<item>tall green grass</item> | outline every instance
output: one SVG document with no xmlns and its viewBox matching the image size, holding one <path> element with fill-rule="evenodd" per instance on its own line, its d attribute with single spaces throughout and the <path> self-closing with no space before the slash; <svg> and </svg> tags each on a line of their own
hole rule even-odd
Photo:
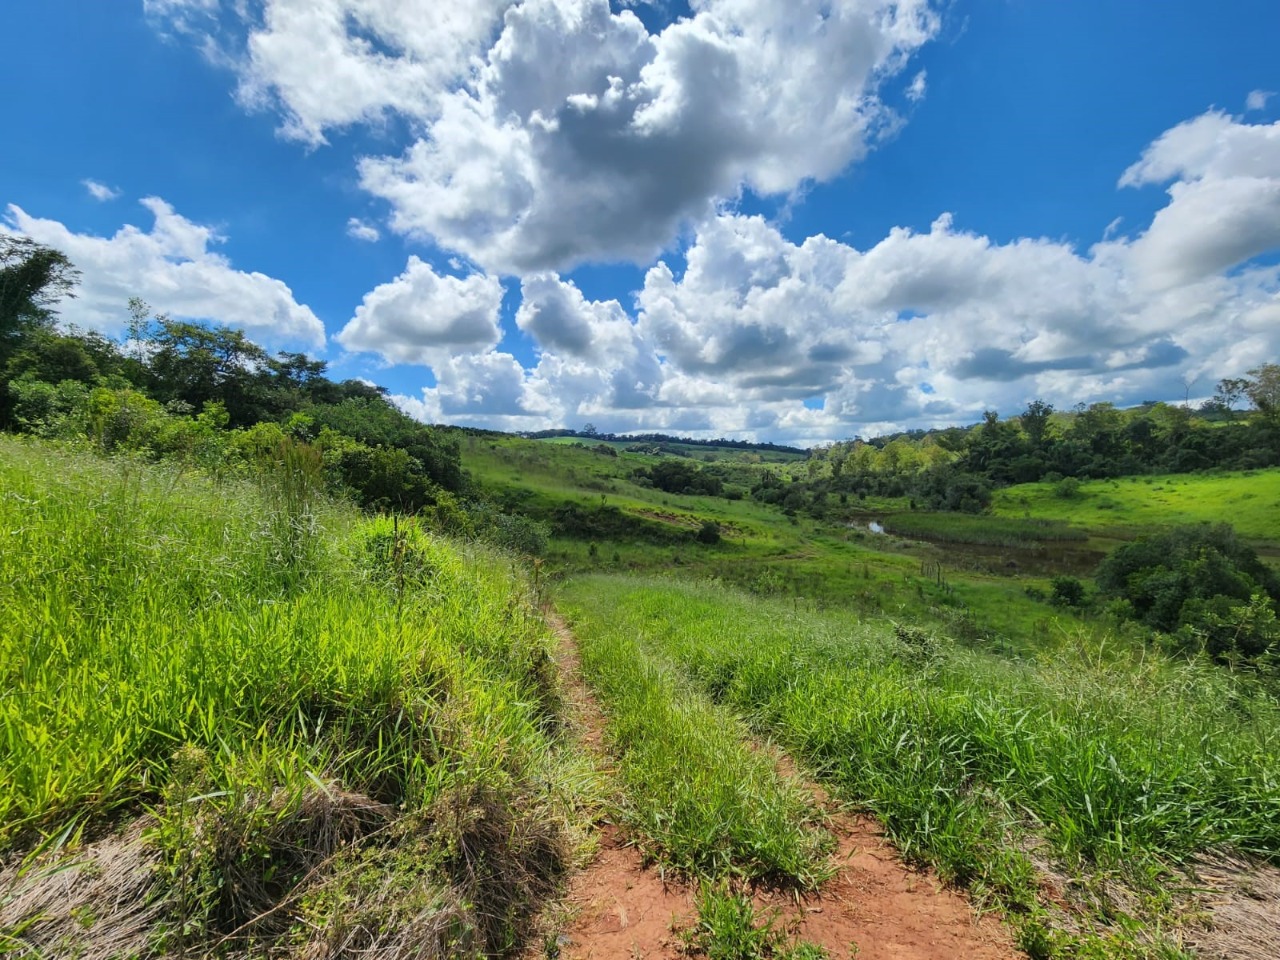
<svg viewBox="0 0 1280 960">
<path fill-rule="evenodd" d="M 1207 665 L 1181 664 L 1069 638 L 1039 658 L 1006 662 L 916 630 L 864 624 L 847 614 L 807 612 L 712 585 L 591 576 L 568 583 L 563 594 L 586 636 L 611 630 L 640 632 L 653 653 L 672 658 L 710 697 L 743 713 L 837 786 L 842 795 L 878 814 L 905 854 L 934 862 L 946 877 L 995 893 L 1008 906 L 1033 909 L 1036 886 L 1028 850 L 1040 849 L 1067 870 L 1159 871 L 1211 848 L 1229 847 L 1272 860 L 1280 859 L 1280 708 L 1240 680 Z"/>
<path fill-rule="evenodd" d="M 901 536 L 921 538 L 946 543 L 961 543 L 1000 546 L 1033 546 L 1041 542 L 1085 541 L 1088 535 L 1060 520 L 1035 520 L 1006 517 L 978 516 L 966 514 L 919 511 L 892 515 L 883 520 L 888 532 Z"/>
<path fill-rule="evenodd" d="M 492 890 L 514 890 L 516 836 L 529 837 L 530 870 L 552 876 L 566 864 L 576 808 L 593 789 L 589 764 L 560 737 L 560 703 L 548 632 L 530 594 L 505 558 L 438 540 L 412 525 L 364 517 L 309 490 L 303 460 L 279 464 L 290 472 L 259 484 L 225 483 L 127 460 L 109 461 L 61 448 L 0 438 L 0 847 L 18 846 L 69 821 L 85 824 L 154 809 L 160 821 L 155 840 L 173 857 L 170 882 L 200 877 L 200 897 L 222 899 L 256 869 L 263 891 L 285 891 L 317 862 L 303 853 L 309 823 L 345 823 L 340 835 L 355 841 L 376 817 L 424 826 L 432 856 L 419 867 L 455 880 L 485 930 L 481 950 L 514 936 L 511 917 L 534 904 L 490 904 Z M 182 908 L 216 914 L 217 902 Z"/>
<path fill-rule="evenodd" d="M 818 827 L 819 816 L 796 786 L 780 775 L 771 756 L 746 744 L 747 729 L 726 709 L 711 704 L 633 640 L 634 626 L 628 623 L 615 630 L 605 624 L 586 633 L 580 648 L 585 676 L 599 694 L 609 716 L 607 737 L 619 760 L 619 772 L 625 791 L 624 812 L 643 849 L 653 858 L 691 875 L 717 878 L 763 880 L 813 887 L 828 873 L 823 852 L 830 838 Z"/>
</svg>

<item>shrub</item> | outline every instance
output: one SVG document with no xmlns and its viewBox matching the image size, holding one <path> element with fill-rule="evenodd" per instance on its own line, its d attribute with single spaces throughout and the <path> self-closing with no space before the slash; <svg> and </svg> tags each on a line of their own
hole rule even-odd
<svg viewBox="0 0 1280 960">
<path fill-rule="evenodd" d="M 1257 557 L 1256 551 L 1239 540 L 1229 524 L 1184 526 L 1143 538 L 1114 550 L 1099 566 L 1095 578 L 1101 592 L 1127 603 L 1130 615 L 1153 629 L 1181 636 L 1185 644 L 1194 643 L 1219 660 L 1256 657 L 1265 650 L 1269 642 L 1263 607 L 1280 597 L 1280 578 Z"/>
<path fill-rule="evenodd" d="M 1067 477 L 1058 481 L 1054 487 L 1054 494 L 1057 498 L 1072 500 L 1080 497 L 1080 481 L 1074 477 Z"/>
<path fill-rule="evenodd" d="M 1085 589 L 1083 583 L 1075 577 L 1064 575 L 1055 577 L 1052 581 L 1052 594 L 1050 600 L 1056 606 L 1078 607 L 1083 603 L 1085 596 Z"/>
</svg>

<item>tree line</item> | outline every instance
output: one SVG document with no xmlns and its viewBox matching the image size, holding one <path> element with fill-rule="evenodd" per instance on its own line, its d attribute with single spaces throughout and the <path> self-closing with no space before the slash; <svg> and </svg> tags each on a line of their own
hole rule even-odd
<svg viewBox="0 0 1280 960">
<path fill-rule="evenodd" d="M 465 488 L 458 441 L 452 431 L 420 425 L 389 402 L 383 389 L 358 380 L 331 381 L 324 362 L 291 352 L 269 353 L 238 330 L 156 316 L 142 300 L 130 300 L 124 340 L 56 324 L 56 303 L 74 295 L 79 274 L 64 254 L 21 237 L 0 235 L 0 429 L 55 439 L 85 439 L 103 450 L 193 461 L 215 470 L 252 469 L 290 445 L 305 444 L 318 450 L 328 486 L 366 507 L 414 512 L 450 499 Z"/>
<path fill-rule="evenodd" d="M 1244 377 L 1221 380 L 1216 396 L 1196 409 L 1154 401 L 1127 410 L 1103 401 L 1060 413 L 1049 403 L 1037 399 L 1016 417 L 1002 420 L 996 411 L 987 411 L 982 422 L 971 427 L 912 432 L 864 441 L 843 441 L 812 451 L 797 485 L 763 482 L 752 494 L 767 501 L 790 501 L 790 506 L 822 514 L 832 508 L 830 497 L 907 496 L 920 508 L 980 512 L 989 504 L 993 488 L 1027 482 L 1092 479 L 1160 473 L 1255 469 L 1280 465 L 1280 365 L 1266 362 Z M 1247 410 L 1237 410 L 1243 400 L 1251 404 Z"/>
</svg>

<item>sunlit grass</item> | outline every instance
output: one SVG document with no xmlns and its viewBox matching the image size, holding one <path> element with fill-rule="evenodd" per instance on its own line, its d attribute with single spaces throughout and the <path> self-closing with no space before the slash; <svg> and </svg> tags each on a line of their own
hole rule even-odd
<svg viewBox="0 0 1280 960">
<path fill-rule="evenodd" d="M 993 510 L 1000 516 L 1071 521 L 1072 525 L 1103 534 L 1112 529 L 1165 527 L 1198 522 L 1229 522 L 1246 538 L 1280 543 L 1280 469 L 1225 473 L 1136 477 L 1081 482 L 1076 497 L 1059 497 L 1055 483 L 1022 484 L 996 492 Z"/>
<path fill-rule="evenodd" d="M 818 814 L 795 786 L 780 776 L 770 755 L 747 745 L 747 729 L 726 709 L 714 706 L 633 640 L 631 623 L 617 631 L 594 623 L 581 640 L 584 674 L 600 696 L 608 714 L 607 736 L 619 762 L 619 773 L 625 792 L 624 813 L 642 848 L 653 858 L 693 876 L 770 880 L 812 888 L 827 872 L 823 854 L 828 838 L 817 826 Z"/>
<path fill-rule="evenodd" d="M 1272 860 L 1280 858 L 1280 708 L 1246 682 L 1210 665 L 1180 664 L 1067 634 L 1033 660 L 1004 661 L 916 629 L 867 624 L 840 612 L 819 613 L 710 584 L 600 576 L 576 579 L 564 586 L 564 603 L 578 618 L 582 634 L 630 633 L 650 655 L 671 658 L 709 697 L 749 718 L 759 731 L 777 739 L 850 800 L 877 814 L 906 855 L 935 863 L 943 876 L 995 896 L 1011 910 L 1035 910 L 1037 883 L 1027 849 L 1044 850 L 1068 872 L 1101 870 L 1148 878 L 1205 850 L 1227 847 Z"/>
<path fill-rule="evenodd" d="M 279 768 L 333 779 L 382 800 L 420 809 L 458 782 L 505 782 L 547 776 L 553 750 L 546 733 L 559 710 L 545 627 L 504 561 L 437 541 L 418 530 L 370 519 L 317 498 L 305 508 L 309 545 L 299 567 L 282 562 L 285 535 L 259 489 L 0 438 L 0 664 L 5 690 L 0 706 L 0 827 L 6 840 L 75 816 L 93 816 L 160 800 L 179 748 L 194 747 L 210 756 L 214 786 L 227 787 L 240 757 L 271 755 Z"/>
</svg>

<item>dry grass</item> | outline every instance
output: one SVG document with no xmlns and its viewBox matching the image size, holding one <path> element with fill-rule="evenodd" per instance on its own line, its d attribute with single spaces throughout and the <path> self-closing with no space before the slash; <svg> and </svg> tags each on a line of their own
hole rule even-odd
<svg viewBox="0 0 1280 960">
<path fill-rule="evenodd" d="M 1201 960 L 1274 960 L 1280 952 L 1280 867 L 1229 856 L 1219 856 L 1196 863 L 1195 875 L 1202 887 L 1201 901 L 1208 914 L 1204 929 L 1190 932 L 1186 939 Z"/>
<path fill-rule="evenodd" d="M 166 908 L 153 893 L 160 854 L 144 840 L 145 821 L 136 821 L 124 832 L 89 844 L 71 856 L 55 854 L 41 863 L 10 863 L 0 870 L 0 952 L 15 957 L 74 957 L 84 960 L 106 960 L 117 957 L 145 958 L 153 955 L 150 945 L 153 929 Z"/>
<path fill-rule="evenodd" d="M 232 807 L 205 815 L 195 830 L 202 837 L 193 846 L 210 850 L 204 865 L 220 877 L 218 902 L 213 907 L 211 927 L 227 941 L 277 937 L 290 927 L 292 914 L 288 908 L 318 879 L 335 855 L 387 826 L 395 816 L 393 808 L 356 793 L 341 790 L 336 783 L 318 783 L 298 797 L 280 789 L 263 798 L 250 797 Z"/>
</svg>

